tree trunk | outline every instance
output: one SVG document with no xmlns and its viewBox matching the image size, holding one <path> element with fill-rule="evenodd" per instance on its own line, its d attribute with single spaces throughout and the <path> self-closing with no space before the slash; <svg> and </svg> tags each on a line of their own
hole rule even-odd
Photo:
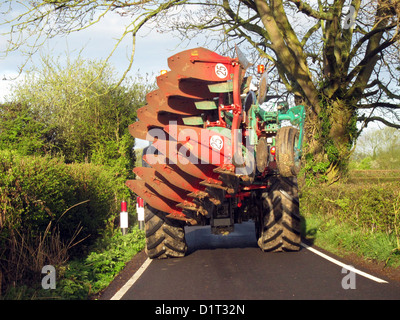
<svg viewBox="0 0 400 320">
<path fill-rule="evenodd" d="M 307 115 L 305 129 L 305 138 L 304 157 L 303 161 L 305 174 L 308 179 L 315 182 L 325 182 L 331 184 L 337 181 L 347 172 L 348 166 L 348 162 L 352 146 L 356 138 L 356 134 L 357 130 L 356 125 L 356 114 L 353 108 L 343 101 L 338 100 L 334 101 L 330 101 L 323 98 L 321 101 L 321 112 L 316 116 L 309 114 Z"/>
</svg>

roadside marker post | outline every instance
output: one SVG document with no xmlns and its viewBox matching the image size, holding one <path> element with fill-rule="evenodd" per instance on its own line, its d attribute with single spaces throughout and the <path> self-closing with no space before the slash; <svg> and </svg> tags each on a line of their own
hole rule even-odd
<svg viewBox="0 0 400 320">
<path fill-rule="evenodd" d="M 120 227 L 123 235 L 125 235 L 128 227 L 128 216 L 127 207 L 127 203 L 126 201 L 122 201 L 121 204 L 120 221 Z"/>
<path fill-rule="evenodd" d="M 144 230 L 145 227 L 144 222 L 144 201 L 141 197 L 137 197 L 137 202 L 136 206 L 138 219 L 139 224 L 139 228 L 140 230 Z"/>
</svg>

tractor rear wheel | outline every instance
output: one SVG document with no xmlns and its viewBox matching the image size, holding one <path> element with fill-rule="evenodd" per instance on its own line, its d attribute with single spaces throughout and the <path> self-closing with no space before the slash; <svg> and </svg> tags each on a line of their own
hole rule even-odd
<svg viewBox="0 0 400 320">
<path fill-rule="evenodd" d="M 185 239 L 185 235 L 184 224 L 177 220 L 167 218 L 165 213 L 155 209 L 146 204 L 145 207 L 145 223 L 146 245 L 146 253 L 150 259 L 156 259 L 184 257 L 187 250 L 187 245 Z"/>
<path fill-rule="evenodd" d="M 298 190 L 296 178 L 285 178 L 279 177 L 274 179 L 270 191 L 262 193 L 259 205 L 260 212 L 256 227 L 256 233 L 259 247 L 264 251 L 272 252 L 287 251 L 296 251 L 300 250 L 301 238 L 301 233 Z"/>
<path fill-rule="evenodd" d="M 277 131 L 276 140 L 276 157 L 277 165 L 280 175 L 284 177 L 290 177 L 297 176 L 300 170 L 300 157 L 298 153 L 297 146 L 299 139 L 299 132 L 297 128 L 291 127 L 282 127 Z"/>
</svg>

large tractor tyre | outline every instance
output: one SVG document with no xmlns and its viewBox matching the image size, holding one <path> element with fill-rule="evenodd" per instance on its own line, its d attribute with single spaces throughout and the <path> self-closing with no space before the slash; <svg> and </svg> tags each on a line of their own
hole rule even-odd
<svg viewBox="0 0 400 320">
<path fill-rule="evenodd" d="M 296 148 L 298 144 L 299 136 L 299 132 L 297 128 L 291 127 L 282 127 L 277 131 L 276 140 L 276 157 L 277 165 L 280 175 L 284 177 L 290 177 L 297 176 L 300 170 L 300 158 L 298 152 Z"/>
<path fill-rule="evenodd" d="M 187 245 L 185 239 L 185 233 L 184 226 L 180 221 L 167 218 L 165 213 L 155 209 L 148 205 L 145 205 L 145 224 L 146 246 L 146 253 L 150 259 L 158 259 L 184 257 L 187 250 Z"/>
<path fill-rule="evenodd" d="M 279 177 L 273 183 L 270 191 L 264 192 L 261 196 L 259 209 L 261 209 L 256 227 L 256 233 L 259 247 L 264 251 L 272 252 L 289 251 L 296 251 L 300 250 L 301 244 L 301 226 L 299 208 L 298 188 L 296 178 L 285 178 Z"/>
</svg>

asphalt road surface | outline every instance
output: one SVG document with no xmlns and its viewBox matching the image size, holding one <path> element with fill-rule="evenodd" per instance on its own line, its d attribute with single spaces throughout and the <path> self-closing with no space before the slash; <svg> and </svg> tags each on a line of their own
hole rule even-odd
<svg viewBox="0 0 400 320">
<path fill-rule="evenodd" d="M 210 227 L 191 227 L 186 230 L 186 237 L 189 249 L 186 258 L 159 260 L 147 260 L 138 275 L 114 295 L 111 299 L 132 300 L 235 300 L 304 299 L 341 299 L 369 299 L 400 300 L 400 284 L 365 270 L 365 274 L 355 272 L 326 259 L 304 247 L 299 252 L 281 253 L 263 253 L 256 244 L 253 222 L 247 222 L 240 225 L 235 225 L 235 231 L 228 236 L 217 236 L 210 234 Z"/>
</svg>

